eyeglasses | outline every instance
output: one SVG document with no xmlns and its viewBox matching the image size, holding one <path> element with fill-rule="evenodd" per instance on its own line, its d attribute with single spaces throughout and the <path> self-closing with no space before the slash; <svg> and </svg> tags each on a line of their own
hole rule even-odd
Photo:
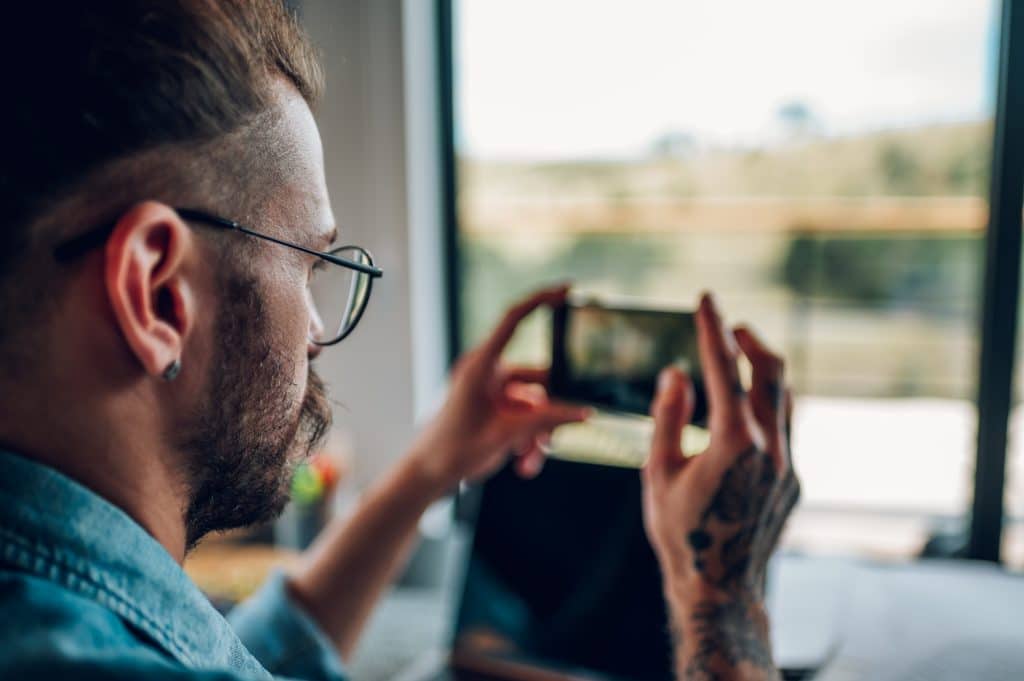
<svg viewBox="0 0 1024 681">
<path fill-rule="evenodd" d="M 176 208 L 177 213 L 185 220 L 234 231 L 265 240 L 303 252 L 319 259 L 314 266 L 308 289 L 316 317 L 311 325 L 310 339 L 315 345 L 326 346 L 337 344 L 351 333 L 360 320 L 367 306 L 372 288 L 373 280 L 383 276 L 383 271 L 375 266 L 371 255 L 366 249 L 352 245 L 342 246 L 327 252 L 321 252 L 247 228 L 233 221 L 193 209 Z M 62 243 L 54 249 L 53 254 L 57 262 L 68 263 L 88 251 L 105 243 L 114 229 L 116 223 L 109 223 Z"/>
</svg>

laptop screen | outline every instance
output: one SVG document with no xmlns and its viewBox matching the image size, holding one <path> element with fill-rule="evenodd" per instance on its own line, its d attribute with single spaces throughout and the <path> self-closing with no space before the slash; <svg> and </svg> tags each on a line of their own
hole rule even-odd
<svg viewBox="0 0 1024 681">
<path fill-rule="evenodd" d="M 552 669 L 615 678 L 666 680 L 673 678 L 666 613 L 657 563 L 643 531 L 639 470 L 550 459 L 537 479 L 523 481 L 508 467 L 483 485 L 461 600 L 457 615 L 453 656 L 487 656 L 535 663 Z"/>
</svg>

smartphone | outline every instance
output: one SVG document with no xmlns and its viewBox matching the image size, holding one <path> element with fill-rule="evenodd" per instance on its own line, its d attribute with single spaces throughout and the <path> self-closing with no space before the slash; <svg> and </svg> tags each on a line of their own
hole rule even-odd
<svg viewBox="0 0 1024 681">
<path fill-rule="evenodd" d="M 696 398 L 692 423 L 702 427 L 707 421 L 707 404 L 699 358 L 694 312 L 642 307 L 619 303 L 606 303 L 594 298 L 571 296 L 566 303 L 553 310 L 552 353 L 549 394 L 563 400 L 591 405 L 612 412 L 647 415 L 656 391 L 658 374 L 665 367 L 675 365 L 687 371 L 693 383 Z"/>
</svg>

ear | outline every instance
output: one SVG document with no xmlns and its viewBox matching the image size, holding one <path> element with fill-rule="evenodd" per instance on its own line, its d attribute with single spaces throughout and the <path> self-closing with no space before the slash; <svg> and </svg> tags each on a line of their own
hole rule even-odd
<svg viewBox="0 0 1024 681">
<path fill-rule="evenodd" d="M 176 360 L 181 360 L 185 339 L 194 324 L 196 283 L 189 280 L 185 265 L 195 254 L 194 234 L 172 208 L 158 202 L 144 202 L 136 205 L 119 218 L 105 249 L 104 273 L 106 293 L 123 337 L 145 371 L 151 376 L 158 377 Z"/>
</svg>

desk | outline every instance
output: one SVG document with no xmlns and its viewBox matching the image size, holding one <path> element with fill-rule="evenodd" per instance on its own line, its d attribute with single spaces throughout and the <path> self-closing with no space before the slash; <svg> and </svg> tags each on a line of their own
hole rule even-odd
<svg viewBox="0 0 1024 681">
<path fill-rule="evenodd" d="M 186 557 L 183 568 L 188 575 L 215 604 L 239 602 L 254 592 L 275 569 L 287 569 L 297 564 L 300 557 L 298 552 L 258 543 L 243 543 L 217 538 L 212 538 L 205 541 Z"/>
<path fill-rule="evenodd" d="M 1024 576 L 1007 573 L 994 566 L 960 561 L 930 561 L 899 565 L 883 565 L 852 560 L 783 556 L 774 561 L 769 580 L 769 606 L 773 622 L 773 644 L 779 664 L 792 667 L 812 666 L 827 658 L 830 662 L 815 678 L 819 681 L 890 680 L 949 679 L 1024 678 Z M 428 653 L 441 651 L 449 637 L 451 594 L 456 570 L 448 569 L 441 587 L 396 587 L 389 592 L 371 617 L 362 641 L 349 665 L 352 681 L 381 681 L 392 678 Z M 292 565 L 299 555 L 266 547 L 214 543 L 197 550 L 185 567 L 201 587 L 220 597 L 239 598 L 257 586 L 271 569 Z"/>
<path fill-rule="evenodd" d="M 819 681 L 851 681 L 863 678 L 884 681 L 996 680 L 1024 678 L 1024 575 L 1006 573 L 994 565 L 961 561 L 927 561 L 891 567 L 865 564 L 851 565 L 841 588 L 836 654 L 818 677 Z"/>
<path fill-rule="evenodd" d="M 352 681 L 370 681 L 390 679 L 430 650 L 441 650 L 447 640 L 448 606 L 447 588 L 453 582 L 447 571 L 444 585 L 432 588 L 418 587 L 395 587 L 388 593 L 372 615 L 358 650 L 348 665 Z M 291 568 L 300 560 L 300 553 L 263 544 L 249 544 L 215 537 L 203 542 L 186 560 L 184 568 L 192 579 L 222 611 L 253 593 L 274 570 Z"/>
<path fill-rule="evenodd" d="M 830 662 L 814 678 L 818 681 L 934 681 L 947 678 L 959 681 L 1024 678 L 1024 576 L 1006 573 L 994 566 L 957 561 L 932 561 L 898 565 L 884 565 L 844 559 L 783 556 L 775 560 L 770 580 L 769 606 L 773 620 L 773 644 L 779 664 L 795 669 Z M 388 595 L 372 619 L 351 666 L 353 681 L 380 681 L 393 678 L 396 673 L 426 653 L 443 649 L 450 620 L 443 590 L 398 588 Z"/>
</svg>

